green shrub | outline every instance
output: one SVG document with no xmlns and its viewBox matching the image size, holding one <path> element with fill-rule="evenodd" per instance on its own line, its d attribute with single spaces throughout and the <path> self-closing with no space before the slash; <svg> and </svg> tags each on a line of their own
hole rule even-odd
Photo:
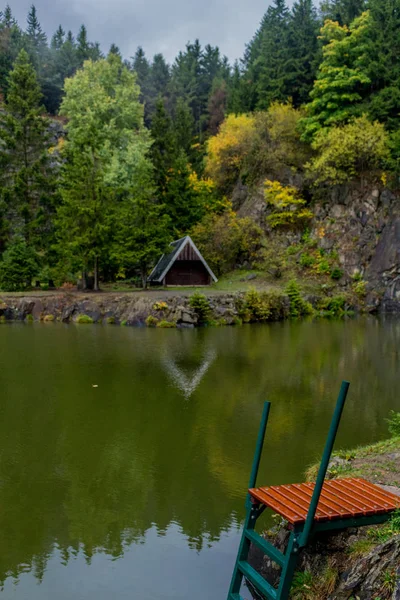
<svg viewBox="0 0 400 600">
<path fill-rule="evenodd" d="M 189 299 L 189 305 L 194 311 L 197 314 L 199 323 L 206 323 L 209 319 L 210 314 L 211 310 L 208 298 L 203 294 L 196 292 Z"/>
<path fill-rule="evenodd" d="M 32 314 L 30 313 L 26 315 L 25 320 L 25 321 L 29 322 L 33 322 L 34 320 L 34 318 Z"/>
<path fill-rule="evenodd" d="M 106 322 L 108 324 L 115 324 L 115 317 L 111 316 L 112 317 L 107 317 Z"/>
<path fill-rule="evenodd" d="M 90 316 L 83 314 L 79 314 L 76 320 L 76 323 L 81 324 L 93 324 L 94 321 L 93 320 Z"/>
<path fill-rule="evenodd" d="M 243 320 L 240 317 L 236 316 L 233 319 L 233 324 L 236 325 L 241 325 L 243 324 Z"/>
<path fill-rule="evenodd" d="M 336 280 L 337 280 L 341 279 L 343 275 L 343 272 L 340 268 L 336 267 L 332 269 L 331 275 L 331 279 Z"/>
<path fill-rule="evenodd" d="M 254 289 L 250 289 L 244 296 L 236 299 L 236 308 L 239 314 L 240 322 L 275 321 L 285 317 L 285 304 L 283 295 L 275 292 L 260 292 Z"/>
<path fill-rule="evenodd" d="M 4 324 L 6 323 L 6 319 L 4 315 L 1 315 L 0 318 L 0 324 Z"/>
<path fill-rule="evenodd" d="M 36 273 L 38 268 L 34 251 L 28 246 L 23 238 L 18 237 L 13 240 L 3 254 L 3 257 L 0 263 L 0 288 L 6 291 L 22 291 L 31 286 L 32 279 Z"/>
<path fill-rule="evenodd" d="M 386 420 L 388 424 L 388 428 L 391 435 L 394 436 L 400 436 L 400 412 L 396 412 L 392 410 L 390 413 L 390 417 Z"/>
<path fill-rule="evenodd" d="M 313 309 L 310 303 L 304 300 L 301 295 L 300 287 L 295 280 L 291 280 L 288 284 L 286 288 L 286 293 L 289 298 L 290 304 L 290 316 L 295 318 L 297 317 L 309 315 L 313 313 Z"/>
<path fill-rule="evenodd" d="M 360 280 L 353 283 L 352 287 L 353 291 L 355 294 L 359 299 L 363 299 L 366 295 L 367 292 L 366 287 L 367 282 L 363 280 Z"/>
<path fill-rule="evenodd" d="M 270 308 L 268 300 L 265 294 L 263 294 L 254 289 L 252 289 L 245 293 L 245 310 L 249 312 L 250 317 L 250 321 L 265 321 L 269 319 L 270 313 Z"/>
<path fill-rule="evenodd" d="M 155 317 L 151 315 L 150 315 L 146 318 L 145 322 L 147 327 L 154 327 L 158 326 L 159 322 L 158 318 Z"/>
<path fill-rule="evenodd" d="M 176 328 L 176 326 L 177 326 L 175 322 L 173 322 L 165 320 L 162 320 L 157 323 L 157 327 L 160 328 Z"/>
<path fill-rule="evenodd" d="M 346 311 L 346 300 L 345 296 L 339 295 L 328 298 L 325 298 L 321 303 L 320 301 L 319 308 L 323 311 L 329 313 L 329 315 L 334 316 L 342 316 Z"/>
<path fill-rule="evenodd" d="M 127 320 L 122 320 L 120 324 L 122 327 L 128 326 L 126 325 L 128 324 Z"/>
<path fill-rule="evenodd" d="M 315 257 L 311 255 L 306 253 L 302 253 L 300 256 L 300 265 L 303 267 L 310 267 L 315 264 L 316 259 L 315 258 Z"/>
<path fill-rule="evenodd" d="M 55 316 L 51 314 L 50 314 L 43 316 L 43 321 L 46 322 L 53 322 L 55 320 Z"/>
<path fill-rule="evenodd" d="M 317 272 L 321 274 L 329 274 L 330 272 L 330 265 L 327 259 L 321 259 L 323 260 L 319 260 L 316 265 Z"/>
</svg>

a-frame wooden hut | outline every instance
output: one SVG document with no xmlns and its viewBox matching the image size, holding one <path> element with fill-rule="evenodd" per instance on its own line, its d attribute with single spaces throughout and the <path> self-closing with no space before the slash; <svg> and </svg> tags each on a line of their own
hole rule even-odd
<svg viewBox="0 0 400 600">
<path fill-rule="evenodd" d="M 170 244 L 171 252 L 164 254 L 160 259 L 150 275 L 148 281 L 153 284 L 157 285 L 172 286 L 206 286 L 217 281 L 217 279 L 191 238 L 188 235 Z"/>
</svg>

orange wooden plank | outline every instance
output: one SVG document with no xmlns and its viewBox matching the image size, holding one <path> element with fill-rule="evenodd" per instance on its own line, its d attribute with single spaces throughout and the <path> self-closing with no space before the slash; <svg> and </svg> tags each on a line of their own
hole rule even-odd
<svg viewBox="0 0 400 600">
<path fill-rule="evenodd" d="M 391 512 L 400 506 L 400 498 L 365 480 L 358 478 L 349 478 L 325 481 L 322 491 L 315 518 L 317 522 L 354 517 L 369 516 Z M 249 490 L 250 494 L 259 502 L 269 507 L 293 524 L 304 523 L 306 518 L 314 488 L 314 483 L 300 483 L 258 488 Z"/>
</svg>

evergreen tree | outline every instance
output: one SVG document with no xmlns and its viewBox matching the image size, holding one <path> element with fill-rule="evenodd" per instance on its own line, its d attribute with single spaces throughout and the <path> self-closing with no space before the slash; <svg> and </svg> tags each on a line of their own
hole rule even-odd
<svg viewBox="0 0 400 600">
<path fill-rule="evenodd" d="M 391 130 L 400 129 L 400 0 L 369 0 L 369 10 L 371 18 L 371 25 L 369 31 L 367 59 L 368 69 L 368 75 L 371 80 L 371 95 L 367 103 L 368 110 L 373 118 L 385 123 Z"/>
<path fill-rule="evenodd" d="M 252 86 L 246 85 L 245 78 L 242 74 L 239 62 L 236 60 L 234 64 L 232 76 L 229 81 L 228 89 L 227 110 L 230 113 L 239 114 L 250 110 L 250 92 L 248 94 L 249 86 L 252 90 Z"/>
<path fill-rule="evenodd" d="M 112 43 L 109 50 L 109 55 L 114 55 L 120 57 L 118 58 L 122 58 L 121 52 L 119 48 L 116 44 Z"/>
<path fill-rule="evenodd" d="M 31 286 L 32 279 L 38 271 L 38 267 L 37 258 L 32 248 L 26 244 L 25 238 L 19 236 L 15 236 L 10 243 L 7 249 L 4 253 L 0 262 L 0 289 L 7 291 L 22 291 Z"/>
<path fill-rule="evenodd" d="M 0 136 L 1 196 L 7 211 L 10 235 L 19 234 L 23 236 L 27 243 L 43 253 L 51 236 L 51 218 L 54 207 L 54 196 L 52 170 L 50 165 L 48 123 L 42 116 L 44 110 L 41 101 L 42 96 L 35 72 L 26 52 L 21 49 L 9 79 L 9 85 L 5 110 L 0 113 Z"/>
<path fill-rule="evenodd" d="M 292 97 L 293 105 L 297 107 L 305 103 L 309 100 L 309 94 L 313 86 L 320 57 L 318 40 L 317 36 L 320 25 L 316 11 L 311 0 L 299 0 L 293 4 L 289 20 L 288 33 L 288 50 L 289 50 L 287 91 L 288 97 Z"/>
<path fill-rule="evenodd" d="M 304 135 L 304 140 L 312 140 L 315 134 L 322 128 L 345 123 L 362 113 L 362 101 L 367 95 L 371 82 L 367 70 L 366 51 L 371 21 L 369 14 L 365 13 L 360 17 L 356 18 L 349 29 L 331 21 L 327 21 L 321 31 L 322 38 L 327 42 L 323 49 L 323 59 L 313 88 L 310 94 L 311 102 L 306 106 L 308 115 L 303 121 Z"/>
<path fill-rule="evenodd" d="M 324 0 L 321 4 L 320 10 L 323 20 L 330 20 L 337 22 L 341 25 L 350 25 L 354 19 L 361 15 L 366 6 L 366 0 Z"/>
<path fill-rule="evenodd" d="M 32 4 L 28 14 L 27 21 L 27 27 L 26 32 L 29 42 L 38 53 L 42 52 L 45 49 L 47 49 L 47 39 L 46 35 L 43 31 L 39 22 L 35 5 Z"/>
<path fill-rule="evenodd" d="M 194 157 L 193 145 L 194 125 L 194 119 L 188 104 L 182 99 L 178 99 L 175 110 L 175 117 L 173 123 L 173 129 L 175 141 L 175 146 L 177 150 L 183 150 L 191 163 L 195 162 Z"/>
<path fill-rule="evenodd" d="M 142 48 L 139 46 L 132 60 L 132 68 L 136 74 L 137 80 L 140 90 L 140 100 L 144 105 L 145 122 L 148 127 L 150 123 L 150 102 L 151 96 L 150 65 Z"/>
<path fill-rule="evenodd" d="M 163 99 L 160 97 L 156 104 L 156 110 L 152 120 L 151 131 L 153 142 L 150 152 L 150 156 L 154 167 L 154 179 L 159 198 L 162 198 L 166 192 L 169 179 L 171 175 L 171 170 L 176 156 L 177 148 L 171 119 L 167 113 Z"/>
<path fill-rule="evenodd" d="M 171 218 L 171 227 L 175 237 L 180 237 L 188 233 L 193 226 L 204 216 L 204 207 L 199 201 L 198 196 L 190 182 L 190 173 L 186 155 L 181 149 L 173 164 L 172 170 L 165 195 L 165 208 L 166 214 Z"/>
<path fill-rule="evenodd" d="M 157 99 L 160 95 L 165 97 L 168 87 L 170 80 L 170 71 L 169 66 L 166 62 L 162 54 L 156 54 L 153 59 L 151 66 L 151 81 L 152 93 Z"/>
<path fill-rule="evenodd" d="M 85 26 L 82 24 L 77 37 L 77 46 L 76 50 L 79 64 L 81 67 L 86 59 L 87 61 L 90 57 L 90 46 L 87 37 L 87 31 Z"/>
<path fill-rule="evenodd" d="M 257 97 L 257 104 L 258 108 L 267 108 L 274 101 L 285 101 L 288 97 L 288 74 L 289 52 L 289 12 L 284 0 L 274 0 L 274 3 L 267 10 L 260 46 L 260 55 L 257 60 L 258 80 L 256 83 Z"/>
<path fill-rule="evenodd" d="M 61 49 L 62 45 L 64 44 L 65 38 L 65 32 L 61 25 L 59 25 L 58 29 L 52 37 L 51 42 L 51 49 L 56 51 Z"/>
<path fill-rule="evenodd" d="M 10 6 L 7 5 L 0 19 L 0 93 L 7 94 L 8 82 L 8 77 L 14 62 L 23 44 L 23 37 L 22 32 L 19 27 L 12 14 Z"/>
<path fill-rule="evenodd" d="M 207 99 L 202 92 L 202 52 L 200 44 L 197 39 L 193 44 L 187 44 L 185 52 L 180 52 L 172 66 L 171 85 L 171 89 L 174 101 L 176 102 L 178 98 L 181 98 L 190 106 L 198 135 L 201 141 L 202 127 L 202 116 L 206 114 L 206 105 Z"/>
</svg>

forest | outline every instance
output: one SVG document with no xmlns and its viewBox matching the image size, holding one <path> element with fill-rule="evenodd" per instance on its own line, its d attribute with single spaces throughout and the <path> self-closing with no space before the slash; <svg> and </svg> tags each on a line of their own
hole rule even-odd
<svg viewBox="0 0 400 600">
<path fill-rule="evenodd" d="M 25 26 L 15 20 L 9 5 L 0 14 L 0 289 L 7 291 L 25 290 L 36 284 L 70 287 L 80 279 L 81 286 L 98 290 L 101 282 L 122 282 L 145 286 L 152 267 L 171 241 L 189 233 L 206 256 L 218 276 L 244 264 L 268 268 L 267 238 L 292 229 L 306 230 L 313 217 L 313 202 L 330 187 L 357 180 L 372 180 L 397 190 L 400 172 L 400 0 L 326 0 L 316 7 L 311 0 L 297 0 L 290 9 L 284 0 L 273 0 L 241 58 L 232 65 L 217 47 L 189 42 L 170 65 L 160 53 L 149 59 L 140 46 L 133 57 L 124 57 L 114 43 L 106 53 L 96 41 L 90 41 L 84 24 L 75 35 L 60 25 L 50 40 L 43 30 L 34 4 L 30 8 Z M 269 214 L 261 226 L 251 218 L 236 213 L 231 199 L 238 185 L 262 189 Z"/>
</svg>

